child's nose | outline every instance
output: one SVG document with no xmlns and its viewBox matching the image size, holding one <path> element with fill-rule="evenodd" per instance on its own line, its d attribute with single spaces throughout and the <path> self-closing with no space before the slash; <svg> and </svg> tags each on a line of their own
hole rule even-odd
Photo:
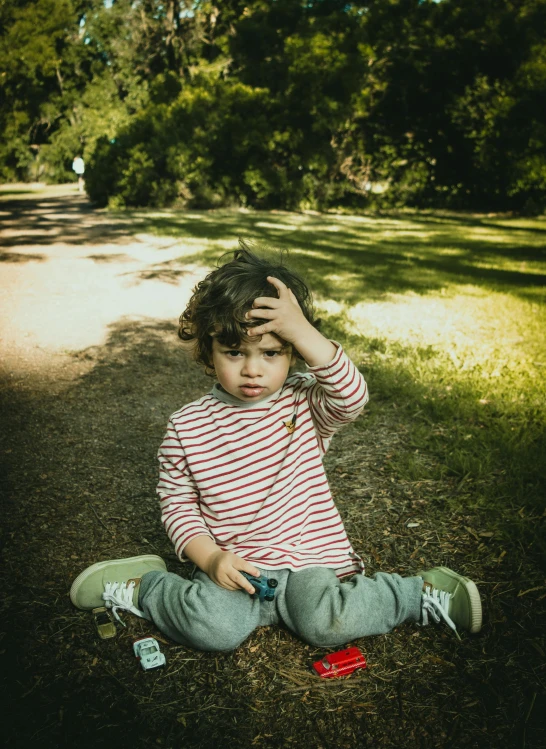
<svg viewBox="0 0 546 749">
<path fill-rule="evenodd" d="M 243 374 L 250 377 L 254 377 L 259 376 L 260 372 L 260 362 L 258 358 L 252 357 L 246 357 L 244 362 L 243 369 Z"/>
</svg>

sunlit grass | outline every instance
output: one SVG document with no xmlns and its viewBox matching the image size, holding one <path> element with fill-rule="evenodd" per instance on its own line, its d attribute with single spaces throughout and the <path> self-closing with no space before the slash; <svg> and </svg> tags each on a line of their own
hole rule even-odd
<svg viewBox="0 0 546 749">
<path fill-rule="evenodd" d="M 329 299 L 322 302 L 330 334 L 341 338 L 368 377 L 371 392 L 379 402 L 375 408 L 372 402 L 366 427 L 373 434 L 374 421 L 388 421 L 404 438 L 389 464 L 395 479 L 404 481 L 430 480 L 465 483 L 464 501 L 456 491 L 450 502 L 459 509 L 463 501 L 488 513 L 492 527 L 497 526 L 500 534 L 525 545 L 530 556 L 544 554 L 544 535 L 540 532 L 545 510 L 546 426 L 546 308 L 506 292 L 454 286 L 443 294 L 387 296 L 386 300 L 344 305 Z"/>
</svg>

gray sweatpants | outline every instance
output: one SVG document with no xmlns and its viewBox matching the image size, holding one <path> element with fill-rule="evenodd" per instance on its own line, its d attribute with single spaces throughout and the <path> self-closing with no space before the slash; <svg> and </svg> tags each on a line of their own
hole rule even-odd
<svg viewBox="0 0 546 749">
<path fill-rule="evenodd" d="M 372 579 L 358 574 L 343 583 L 331 568 L 314 567 L 297 572 L 286 570 L 259 570 L 267 577 L 279 580 L 273 602 L 261 601 L 242 590 L 230 591 L 218 586 L 202 571 L 198 570 L 191 581 L 173 573 L 149 572 L 142 577 L 139 593 L 139 608 L 165 634 L 175 641 L 196 649 L 208 651 L 228 651 L 237 647 L 259 626 L 283 623 L 304 641 L 317 646 L 341 646 L 354 639 L 388 632 L 404 621 L 419 621 L 421 616 L 421 597 L 423 581 L 420 577 L 403 578 L 396 574 L 377 573 Z"/>
</svg>

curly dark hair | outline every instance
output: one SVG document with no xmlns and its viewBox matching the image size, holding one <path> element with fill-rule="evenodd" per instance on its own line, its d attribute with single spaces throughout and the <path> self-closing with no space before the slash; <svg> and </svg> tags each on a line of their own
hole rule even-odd
<svg viewBox="0 0 546 749">
<path fill-rule="evenodd" d="M 193 355 L 196 361 L 204 365 L 209 374 L 213 374 L 212 347 L 213 335 L 223 345 L 234 347 L 250 339 L 246 332 L 247 328 L 257 326 L 267 321 L 258 319 L 247 320 L 244 315 L 252 306 L 254 299 L 261 296 L 277 296 L 277 289 L 266 280 L 268 276 L 276 277 L 292 290 L 307 320 L 318 329 L 320 321 L 315 319 L 311 293 L 303 279 L 284 264 L 284 252 L 278 252 L 272 257 L 254 254 L 244 240 L 239 240 L 239 249 L 222 256 L 219 261 L 219 266 L 198 283 L 186 308 L 180 317 L 178 335 L 183 341 L 193 343 Z M 294 355 L 302 360 L 301 355 L 294 349 Z"/>
</svg>

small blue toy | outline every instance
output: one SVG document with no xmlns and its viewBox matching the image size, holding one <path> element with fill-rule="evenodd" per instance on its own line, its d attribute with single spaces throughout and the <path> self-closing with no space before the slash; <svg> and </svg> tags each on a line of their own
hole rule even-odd
<svg viewBox="0 0 546 749">
<path fill-rule="evenodd" d="M 279 582 L 273 578 L 267 578 L 264 576 L 256 577 L 242 571 L 241 574 L 248 579 L 255 589 L 255 596 L 258 596 L 260 601 L 266 600 L 267 601 L 273 601 L 275 593 L 275 589 Z"/>
</svg>

